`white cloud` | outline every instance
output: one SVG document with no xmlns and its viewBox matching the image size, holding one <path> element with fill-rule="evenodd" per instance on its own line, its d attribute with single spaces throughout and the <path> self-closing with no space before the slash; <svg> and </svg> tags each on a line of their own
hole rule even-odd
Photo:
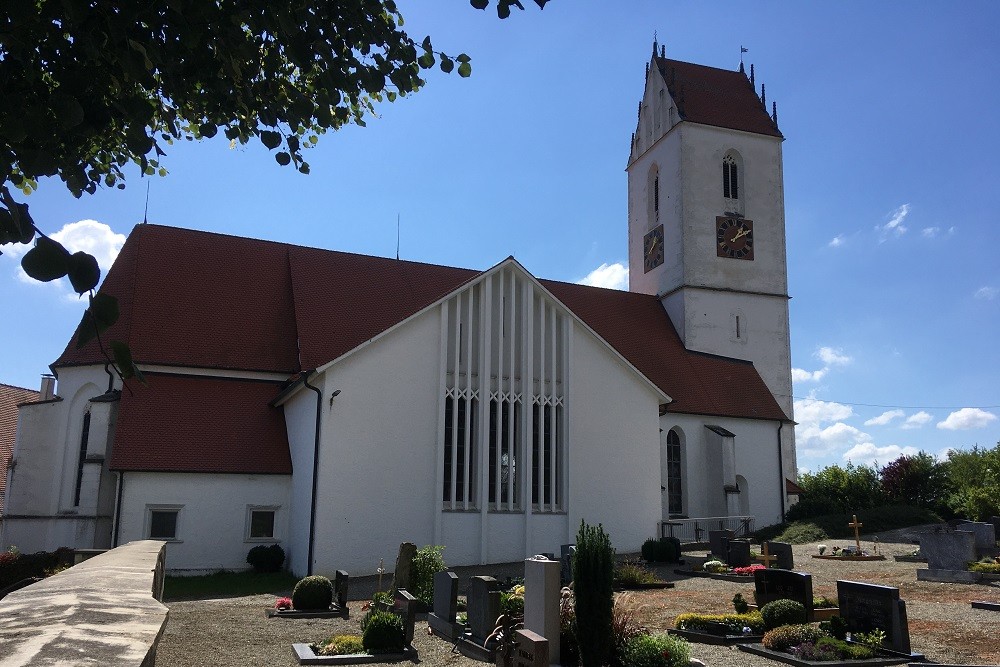
<svg viewBox="0 0 1000 667">
<path fill-rule="evenodd" d="M 815 371 L 809 371 L 797 368 L 792 368 L 792 382 L 818 382 L 825 376 L 828 371 L 826 368 Z"/>
<path fill-rule="evenodd" d="M 905 414 L 904 410 L 897 409 L 884 412 L 878 416 L 870 419 L 864 422 L 865 427 L 866 426 L 880 425 L 879 426 L 885 425 L 896 419 L 903 417 Z"/>
<path fill-rule="evenodd" d="M 844 354 L 840 348 L 820 347 L 814 355 L 828 366 L 835 365 L 845 365 L 851 363 L 852 358 Z"/>
<path fill-rule="evenodd" d="M 879 233 L 879 243 L 883 243 L 891 236 L 899 237 L 906 233 L 908 229 L 903 223 L 909 212 L 910 204 L 905 203 L 889 214 L 890 218 L 888 222 L 884 225 L 875 226 L 875 230 Z"/>
<path fill-rule="evenodd" d="M 974 293 L 974 299 L 993 300 L 1000 294 L 1000 289 L 992 286 L 983 286 Z"/>
<path fill-rule="evenodd" d="M 843 454 L 842 459 L 857 464 L 873 464 L 877 461 L 890 462 L 902 456 L 913 456 L 919 453 L 917 449 L 911 446 L 901 447 L 894 445 L 879 447 L 869 442 L 856 445 Z"/>
<path fill-rule="evenodd" d="M 612 264 L 602 263 L 599 267 L 590 272 L 587 276 L 577 281 L 578 284 L 622 290 L 628 289 L 628 266 L 621 263 L 614 263 Z"/>
<path fill-rule="evenodd" d="M 60 230 L 49 235 L 53 240 L 60 242 L 70 253 L 83 251 L 96 257 L 102 276 L 106 274 L 120 251 L 126 239 L 124 234 L 115 233 L 108 225 L 89 219 L 64 225 Z M 3 253 L 18 261 L 17 276 L 22 282 L 39 285 L 39 283 L 25 274 L 19 264 L 20 258 L 33 246 L 17 244 L 11 248 L 12 252 L 5 248 Z M 76 301 L 77 297 L 73 292 L 66 278 L 52 282 Z"/>
<path fill-rule="evenodd" d="M 794 401 L 794 417 L 798 423 L 795 429 L 797 446 L 801 448 L 805 456 L 821 456 L 850 447 L 870 439 L 867 434 L 843 422 L 854 415 L 853 409 L 848 405 L 811 398 Z"/>
<path fill-rule="evenodd" d="M 929 227 L 921 230 L 921 235 L 925 238 L 935 238 L 940 232 L 940 227 Z"/>
<path fill-rule="evenodd" d="M 978 408 L 963 408 L 948 415 L 946 419 L 937 423 L 937 428 L 949 430 L 962 430 L 980 428 L 984 427 L 998 419 L 996 415 Z"/>
<path fill-rule="evenodd" d="M 807 398 L 794 401 L 794 413 L 796 421 L 803 425 L 821 424 L 844 420 L 854 415 L 853 409 L 847 405 L 829 401 L 824 401 L 813 398 Z"/>
<path fill-rule="evenodd" d="M 925 411 L 920 411 L 907 418 L 901 428 L 906 429 L 916 429 L 921 427 L 933 420 L 933 416 Z"/>
<path fill-rule="evenodd" d="M 843 234 L 840 234 L 829 241 L 828 247 L 835 248 L 842 247 L 847 242 Z"/>
</svg>

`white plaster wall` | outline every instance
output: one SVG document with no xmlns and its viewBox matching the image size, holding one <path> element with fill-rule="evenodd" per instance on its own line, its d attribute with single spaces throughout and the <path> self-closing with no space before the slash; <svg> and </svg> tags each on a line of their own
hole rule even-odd
<svg viewBox="0 0 1000 667">
<path fill-rule="evenodd" d="M 303 577 L 307 570 L 312 484 L 312 466 L 315 442 L 314 438 L 315 428 L 316 394 L 310 390 L 301 390 L 283 405 L 284 415 L 292 467 L 289 496 L 289 529 L 286 553 L 290 570 Z M 310 379 L 310 384 L 317 385 Z"/>
<path fill-rule="evenodd" d="M 606 352 L 603 345 L 577 325 L 574 333 L 571 353 L 569 430 L 569 504 L 567 538 L 574 537 L 582 519 L 589 524 L 602 523 L 619 552 L 637 551 L 644 540 L 655 535 L 661 511 L 660 485 L 658 395 L 651 387 L 620 361 Z"/>
<path fill-rule="evenodd" d="M 178 520 L 178 540 L 167 542 L 166 566 L 169 571 L 197 573 L 222 569 L 247 569 L 246 555 L 253 546 L 275 542 L 285 548 L 288 538 L 290 487 L 290 477 L 286 475 L 265 475 L 125 472 L 118 545 L 148 538 L 147 505 L 181 505 Z M 248 506 L 276 506 L 273 541 L 247 540 Z"/>
</svg>

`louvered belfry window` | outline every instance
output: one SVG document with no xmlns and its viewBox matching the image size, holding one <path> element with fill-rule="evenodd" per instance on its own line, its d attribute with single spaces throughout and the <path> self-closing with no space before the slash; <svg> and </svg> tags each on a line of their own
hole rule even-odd
<svg viewBox="0 0 1000 667">
<path fill-rule="evenodd" d="M 735 159 L 731 156 L 726 156 L 723 161 L 723 183 L 724 197 L 732 199 L 739 199 L 739 184 L 738 167 Z"/>
</svg>

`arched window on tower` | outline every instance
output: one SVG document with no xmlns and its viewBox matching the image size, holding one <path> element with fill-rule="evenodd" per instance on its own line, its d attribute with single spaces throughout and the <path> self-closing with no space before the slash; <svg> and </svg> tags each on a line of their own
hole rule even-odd
<svg viewBox="0 0 1000 667">
<path fill-rule="evenodd" d="M 731 199 L 739 199 L 739 171 L 737 162 L 733 155 L 729 154 L 723 159 L 723 185 L 724 197 Z"/>
<path fill-rule="evenodd" d="M 654 163 L 649 172 L 648 189 L 649 196 L 647 209 L 649 212 L 647 229 L 651 229 L 658 224 L 660 216 L 660 183 L 658 166 Z"/>
</svg>

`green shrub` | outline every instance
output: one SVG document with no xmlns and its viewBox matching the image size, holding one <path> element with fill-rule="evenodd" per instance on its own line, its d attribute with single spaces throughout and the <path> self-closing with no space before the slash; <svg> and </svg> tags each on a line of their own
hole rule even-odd
<svg viewBox="0 0 1000 667">
<path fill-rule="evenodd" d="M 334 635 L 324 643 L 317 654 L 321 655 L 348 655 L 365 653 L 361 637 L 356 635 Z"/>
<path fill-rule="evenodd" d="M 626 604 L 620 603 L 630 598 L 630 596 L 623 596 L 615 601 L 613 609 L 612 624 L 613 648 L 611 658 L 611 667 L 631 667 L 626 658 L 626 646 L 636 636 L 649 634 L 648 629 L 638 623 Z"/>
<path fill-rule="evenodd" d="M 372 599 L 373 606 L 379 604 L 386 605 L 390 607 L 393 606 L 394 602 L 393 594 L 388 591 L 381 591 L 373 594 Z"/>
<path fill-rule="evenodd" d="M 511 592 L 507 591 L 501 593 L 500 601 L 501 605 L 501 613 L 513 617 L 521 617 L 524 613 L 524 597 Z"/>
<path fill-rule="evenodd" d="M 687 667 L 690 661 L 690 647 L 687 641 L 682 638 L 663 633 L 650 635 L 637 635 L 627 642 L 624 649 L 624 657 L 623 664 L 633 667 Z"/>
<path fill-rule="evenodd" d="M 840 615 L 834 615 L 829 620 L 819 623 L 820 630 L 834 638 L 842 640 L 846 639 L 848 629 L 846 621 Z"/>
<path fill-rule="evenodd" d="M 409 593 L 429 606 L 433 604 L 433 578 L 436 573 L 447 569 L 442 554 L 444 547 L 428 545 L 417 550 L 412 562 L 410 585 Z"/>
<path fill-rule="evenodd" d="M 603 531 L 603 525 L 589 526 L 582 520 L 577 537 L 577 548 L 573 566 L 575 605 L 576 635 L 582 667 L 602 667 L 608 662 L 613 645 L 612 628 L 613 600 L 614 552 L 609 536 Z"/>
<path fill-rule="evenodd" d="M 388 611 L 372 610 L 366 617 L 366 621 L 362 637 L 362 644 L 364 649 L 371 653 L 397 653 L 402 651 L 405 637 L 402 617 Z"/>
<path fill-rule="evenodd" d="M 744 634 L 743 628 L 750 628 L 750 634 L 762 634 L 764 630 L 764 622 L 760 611 L 755 610 L 746 613 L 730 614 L 710 614 L 686 613 L 678 615 L 675 619 L 675 628 L 716 634 L 716 630 L 721 626 L 725 626 L 725 634 L 732 635 Z"/>
<path fill-rule="evenodd" d="M 805 642 L 799 645 L 795 654 L 799 659 L 815 661 L 852 660 L 870 659 L 876 654 L 868 647 L 849 644 L 845 641 L 831 637 L 822 637 L 814 642 Z"/>
<path fill-rule="evenodd" d="M 250 549 L 245 560 L 258 572 L 276 572 L 280 571 L 285 560 L 285 551 L 277 544 L 267 545 L 259 545 Z"/>
<path fill-rule="evenodd" d="M 743 597 L 741 593 L 736 593 L 733 598 L 732 602 L 734 606 L 734 610 L 739 614 L 746 614 L 749 610 L 749 605 Z"/>
<path fill-rule="evenodd" d="M 62 547 L 53 552 L 39 552 L 32 554 L 21 553 L 14 546 L 4 552 L 0 552 L 0 590 L 24 579 L 36 577 L 43 578 L 72 564 L 74 550 L 66 547 Z"/>
<path fill-rule="evenodd" d="M 641 549 L 641 556 L 646 562 L 665 563 L 677 562 L 680 556 L 680 541 L 676 538 L 650 538 L 645 541 Z"/>
<path fill-rule="evenodd" d="M 785 625 L 794 625 L 806 623 L 807 617 L 804 606 L 796 600 L 780 599 L 768 603 L 762 606 L 760 610 L 766 631 Z"/>
<path fill-rule="evenodd" d="M 787 651 L 790 647 L 797 646 L 805 642 L 815 642 L 820 639 L 822 635 L 819 629 L 812 625 L 803 624 L 799 625 L 786 625 L 770 630 L 763 635 L 762 644 L 765 648 L 776 651 Z"/>
<path fill-rule="evenodd" d="M 622 586 L 632 586 L 655 583 L 657 579 L 653 572 L 647 570 L 639 561 L 626 561 L 616 566 L 614 574 L 614 580 L 617 585 Z"/>
<path fill-rule="evenodd" d="M 334 597 L 334 590 L 332 582 L 326 576 L 314 575 L 303 578 L 295 585 L 292 595 L 293 608 L 302 611 L 321 611 L 329 609 Z"/>
<path fill-rule="evenodd" d="M 853 530 L 846 525 L 851 521 L 853 512 L 815 516 L 806 521 L 801 521 L 769 527 L 753 533 L 756 539 L 765 539 L 800 544 L 825 541 L 831 539 L 854 539 Z M 917 525 L 941 522 L 941 517 L 932 511 L 909 505 L 890 505 L 883 507 L 876 507 L 857 512 L 859 520 L 863 521 L 865 533 L 879 532 Z"/>
<path fill-rule="evenodd" d="M 970 564 L 968 569 L 971 571 L 992 574 L 1000 574 L 1000 562 L 981 562 L 975 562 Z"/>
<path fill-rule="evenodd" d="M 813 596 L 813 608 L 822 608 L 835 607 L 839 606 L 838 600 L 829 598 L 825 596 Z"/>
</svg>

